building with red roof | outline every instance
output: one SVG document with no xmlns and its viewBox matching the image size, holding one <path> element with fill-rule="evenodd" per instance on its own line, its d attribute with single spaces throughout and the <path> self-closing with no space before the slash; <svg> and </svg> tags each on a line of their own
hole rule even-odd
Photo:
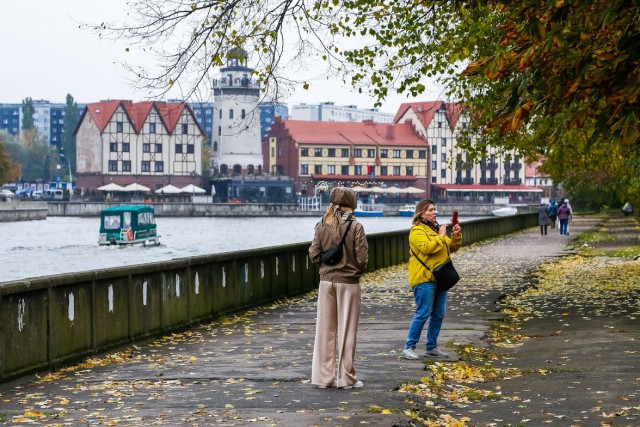
<svg viewBox="0 0 640 427">
<path fill-rule="evenodd" d="M 330 187 L 341 186 L 391 186 L 403 187 L 414 186 L 429 191 L 428 168 L 428 145 L 411 124 L 399 123 L 394 124 L 376 123 L 370 120 L 361 122 L 332 122 L 285 120 L 276 117 L 262 143 L 263 162 L 266 172 L 275 175 L 286 175 L 293 179 L 296 184 L 296 193 L 313 196 L 317 183 L 326 182 Z"/>
<path fill-rule="evenodd" d="M 75 132 L 77 149 L 76 158 L 76 187 L 89 191 L 110 183 L 114 183 L 124 186 L 133 183 L 141 184 L 155 190 L 168 184 L 181 187 L 191 184 L 203 186 L 202 173 L 203 169 L 202 148 L 206 141 L 206 135 L 200 127 L 192 110 L 186 103 L 148 102 L 135 102 L 123 100 L 109 100 L 87 104 L 81 116 Z"/>
</svg>

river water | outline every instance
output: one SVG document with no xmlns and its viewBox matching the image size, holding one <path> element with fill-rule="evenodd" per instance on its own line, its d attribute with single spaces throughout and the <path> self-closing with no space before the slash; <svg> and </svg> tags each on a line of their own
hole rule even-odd
<svg viewBox="0 0 640 427">
<path fill-rule="evenodd" d="M 320 218 L 321 214 L 316 217 L 192 218 L 156 217 L 161 244 L 153 247 L 131 246 L 101 246 L 97 244 L 100 218 L 58 217 L 49 217 L 45 220 L 0 223 L 0 282 L 64 273 L 87 271 L 96 269 L 148 263 L 186 257 L 312 241 L 314 226 Z M 411 217 L 365 217 L 359 219 L 368 233 L 403 230 L 409 230 L 411 223 Z"/>
</svg>

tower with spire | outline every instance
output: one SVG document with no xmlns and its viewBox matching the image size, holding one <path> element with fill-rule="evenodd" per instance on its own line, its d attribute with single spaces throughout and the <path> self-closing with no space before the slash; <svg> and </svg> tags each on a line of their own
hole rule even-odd
<svg viewBox="0 0 640 427">
<path fill-rule="evenodd" d="M 247 66 L 247 52 L 239 48 L 234 48 L 228 51 L 226 66 L 220 69 L 220 78 L 213 81 L 214 106 L 211 154 L 215 174 L 224 175 L 258 174 L 262 172 L 262 163 L 263 159 L 261 149 L 259 99 L 260 85 L 252 78 L 253 70 Z"/>
</svg>

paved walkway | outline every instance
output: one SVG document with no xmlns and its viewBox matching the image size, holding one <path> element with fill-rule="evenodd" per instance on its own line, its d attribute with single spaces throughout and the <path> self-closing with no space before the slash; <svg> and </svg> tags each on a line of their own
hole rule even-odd
<svg viewBox="0 0 640 427">
<path fill-rule="evenodd" d="M 555 228 L 542 238 L 537 228 L 462 249 L 454 259 L 463 279 L 452 292 L 440 342 L 461 355 L 460 364 L 425 365 L 424 361 L 409 361 L 399 358 L 413 310 L 413 301 L 407 287 L 405 266 L 369 274 L 363 287 L 363 307 L 358 338 L 356 369 L 366 387 L 352 390 L 318 389 L 309 384 L 315 321 L 315 295 L 279 303 L 133 347 L 36 379 L 29 377 L 0 386 L 0 423 L 10 425 L 90 425 L 343 426 L 407 426 L 424 424 L 417 419 L 439 414 L 439 425 L 451 425 L 498 426 L 561 426 L 640 425 L 640 330 L 637 318 L 603 313 L 585 314 L 583 310 L 541 301 L 536 308 L 548 314 L 509 331 L 514 341 L 495 342 L 489 338 L 505 324 L 499 303 L 505 295 L 515 293 L 531 284 L 531 273 L 541 264 L 571 253 L 570 238 L 601 225 L 603 217 L 578 217 L 572 222 L 569 237 L 560 237 Z M 434 368 L 473 372 L 469 367 L 484 365 L 513 370 L 496 380 L 472 386 L 490 391 L 491 396 L 479 397 L 450 388 L 457 398 L 447 399 L 426 392 L 422 396 L 398 390 L 402 384 L 438 379 L 440 374 Z M 629 219 L 610 222 L 608 226 L 630 227 Z M 631 310 L 640 311 L 636 301 L 629 304 Z"/>
</svg>

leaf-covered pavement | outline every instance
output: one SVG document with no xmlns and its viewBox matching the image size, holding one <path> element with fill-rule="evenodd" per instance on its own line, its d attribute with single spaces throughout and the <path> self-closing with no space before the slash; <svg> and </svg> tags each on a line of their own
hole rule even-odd
<svg viewBox="0 0 640 427">
<path fill-rule="evenodd" d="M 462 249 L 453 259 L 464 280 L 452 291 L 440 343 L 461 357 L 456 363 L 408 361 L 399 358 L 414 305 L 406 284 L 406 264 L 369 274 L 363 279 L 363 307 L 359 332 L 356 368 L 366 387 L 352 390 L 318 390 L 309 384 L 315 320 L 315 294 L 280 302 L 86 361 L 30 381 L 25 379 L 0 388 L 0 421 L 7 425 L 301 425 L 342 426 L 360 425 L 561 426 L 640 425 L 640 388 L 638 318 L 640 310 L 638 262 L 602 256 L 615 247 L 610 239 L 594 239 L 598 242 L 575 241 L 557 235 L 539 236 L 537 228 Z M 572 239 L 582 231 L 618 235 L 613 231 L 624 228 L 621 239 L 639 235 L 637 224 L 626 218 L 578 217 L 571 223 Z M 601 244 L 595 257 L 592 248 Z M 578 251 L 586 256 L 569 255 Z"/>
</svg>

